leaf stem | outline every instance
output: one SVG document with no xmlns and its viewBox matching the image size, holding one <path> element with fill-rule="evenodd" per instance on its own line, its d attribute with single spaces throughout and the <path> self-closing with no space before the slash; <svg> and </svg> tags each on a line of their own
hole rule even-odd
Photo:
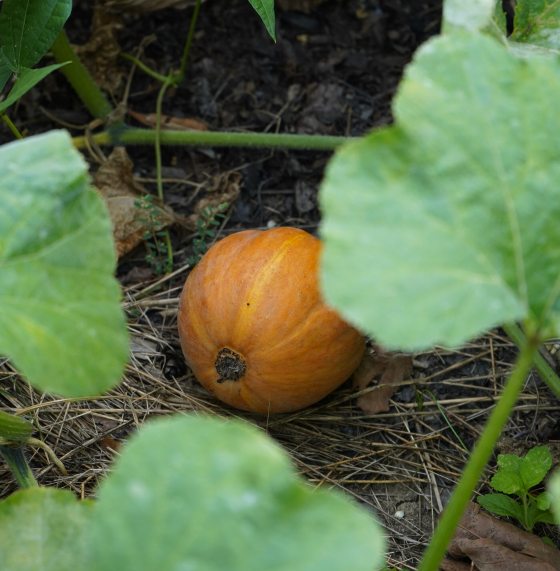
<svg viewBox="0 0 560 571">
<path fill-rule="evenodd" d="M 162 130 L 160 134 L 160 144 L 175 146 L 228 147 L 269 148 L 302 150 L 333 151 L 345 143 L 354 139 L 350 137 L 295 134 L 222 132 L 210 131 L 184 131 Z M 129 127 L 121 124 L 113 126 L 110 130 L 93 134 L 88 137 L 84 136 L 74 138 L 75 147 L 82 148 L 87 147 L 88 140 L 99 145 L 154 145 L 156 138 L 156 130 Z"/>
<path fill-rule="evenodd" d="M 524 343 L 514 368 L 504 387 L 502 394 L 490 416 L 486 425 L 474 449 L 459 481 L 441 517 L 431 541 L 420 563 L 418 571 L 434 571 L 438 568 L 466 506 L 469 501 L 485 467 L 492 454 L 495 444 L 508 420 L 511 411 L 517 399 L 526 378 L 531 369 L 538 344 L 537 339 L 529 339 Z"/>
<path fill-rule="evenodd" d="M 183 82 L 186 75 L 186 71 L 190 52 L 193 41 L 201 6 L 201 0 L 196 0 L 192 17 L 189 26 L 188 33 L 180 63 L 180 67 L 177 73 L 174 77 L 174 83 L 178 85 Z"/>
<path fill-rule="evenodd" d="M 156 106 L 156 118 L 155 141 L 156 172 L 157 190 L 158 197 L 163 205 L 164 202 L 164 196 L 162 170 L 161 139 L 162 129 L 161 131 L 162 108 L 164 96 L 167 90 L 173 84 L 173 80 L 170 76 L 162 85 L 157 97 Z M 167 273 L 171 272 L 173 265 L 173 252 L 169 230 L 165 228 L 164 233 L 167 255 L 167 259 L 165 269 Z"/>
<path fill-rule="evenodd" d="M 74 90 L 91 114 L 97 118 L 105 118 L 114 110 L 108 100 L 95 82 L 87 69 L 80 60 L 71 45 L 65 32 L 62 31 L 51 48 L 51 50 L 57 62 L 61 63 L 66 62 L 71 62 L 60 69 L 65 76 Z"/>
<path fill-rule="evenodd" d="M 29 488 L 38 486 L 37 482 L 34 477 L 25 458 L 21 447 L 13 447 L 0 445 L 0 454 L 4 459 L 8 465 L 18 485 L 22 488 Z"/>
<path fill-rule="evenodd" d="M 0 116 L 3 122 L 4 122 L 11 132 L 16 139 L 21 139 L 25 138 L 23 136 L 17 127 L 6 113 L 2 113 Z"/>
<path fill-rule="evenodd" d="M 534 364 L 540 376 L 557 398 L 560 398 L 560 378 L 552 368 L 540 352 L 536 351 L 534 358 Z M 518 347 L 522 347 L 526 342 L 526 338 L 521 328 L 517 324 L 513 323 L 512 324 L 504 325 L 503 328 L 507 334 Z"/>
</svg>

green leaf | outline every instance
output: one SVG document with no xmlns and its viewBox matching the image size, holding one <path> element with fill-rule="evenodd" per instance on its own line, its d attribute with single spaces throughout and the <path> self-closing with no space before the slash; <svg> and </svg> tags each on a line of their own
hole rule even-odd
<svg viewBox="0 0 560 571">
<path fill-rule="evenodd" d="M 548 489 L 551 499 L 552 506 L 552 511 L 554 514 L 556 519 L 556 523 L 560 526 L 560 469 L 558 469 L 550 480 L 548 485 Z"/>
<path fill-rule="evenodd" d="M 560 0 L 518 0 L 515 9 L 514 28 L 511 38 L 514 41 L 533 44 L 539 46 L 560 50 Z"/>
<path fill-rule="evenodd" d="M 249 2 L 261 19 L 264 24 L 267 31 L 272 39 L 276 42 L 275 21 L 274 0 L 249 0 Z"/>
<path fill-rule="evenodd" d="M 339 493 L 309 487 L 298 478 L 285 453 L 270 439 L 249 424 L 192 416 L 152 421 L 127 444 L 113 472 L 100 487 L 91 532 L 95 548 L 91 555 L 91 568 L 100 571 L 123 569 L 139 571 L 165 571 L 195 569 L 199 571 L 348 571 L 370 571 L 382 565 L 384 557 L 382 532 L 370 514 Z"/>
<path fill-rule="evenodd" d="M 495 10 L 495 0 L 471 0 L 467 2 L 463 0 L 445 0 L 443 8 L 443 27 L 446 32 L 461 29 L 474 32 L 482 29 L 489 25 Z"/>
<path fill-rule="evenodd" d="M 525 488 L 528 490 L 533 487 L 542 482 L 552 466 L 552 457 L 549 448 L 545 445 L 534 447 L 528 451 L 524 458 L 522 458 L 520 468 L 520 474 L 525 484 Z"/>
<path fill-rule="evenodd" d="M 6 99 L 0 102 L 0 113 L 2 113 L 45 77 L 55 70 L 66 64 L 54 64 L 49 66 L 37 69 L 24 69 L 20 72 L 19 76 Z"/>
<path fill-rule="evenodd" d="M 120 288 L 114 277 L 115 257 L 110 220 L 102 199 L 89 188 L 86 165 L 66 133 L 60 130 L 0 147 L 0 162 L 2 173 L 0 180 L 0 312 L 0 353 L 10 357 L 23 374 L 38 388 L 70 396 L 86 396 L 107 390 L 118 382 L 128 355 L 128 347 L 124 316 L 120 307 Z"/>
<path fill-rule="evenodd" d="M 494 490 L 508 494 L 512 494 L 524 491 L 524 484 L 518 472 L 516 472 L 504 469 L 499 469 L 491 479 L 490 484 Z"/>
<path fill-rule="evenodd" d="M 499 468 L 509 471 L 517 472 L 521 469 L 522 461 L 521 457 L 514 454 L 499 454 L 497 458 L 497 464 Z"/>
<path fill-rule="evenodd" d="M 84 558 L 86 554 L 87 524 L 91 506 L 84 502 L 78 502 L 71 492 L 47 488 L 32 488 L 16 492 L 6 499 L 0 502 L 0 568 L 4 571 L 73 571 L 83 568 Z"/>
<path fill-rule="evenodd" d="M 10 442 L 25 442 L 30 437 L 34 430 L 34 428 L 32 424 L 20 417 L 16 416 L 0 411 L 0 437 Z"/>
<path fill-rule="evenodd" d="M 519 521 L 523 521 L 523 510 L 522 506 L 509 496 L 499 493 L 486 494 L 478 497 L 477 502 L 485 509 L 489 512 L 497 515 L 516 518 Z"/>
<path fill-rule="evenodd" d="M 4 0 L 0 15 L 0 46 L 5 57 L 12 66 L 18 71 L 22 68 L 31 68 L 45 55 L 62 29 L 71 12 L 72 6 L 72 0 Z"/>
<path fill-rule="evenodd" d="M 324 298 L 350 321 L 387 347 L 411 350 L 429 348 L 435 344 L 458 345 L 496 325 L 526 319 L 560 331 L 559 275 L 560 271 L 560 185 L 560 150 L 557 144 L 560 122 L 557 104 L 560 99 L 560 62 L 550 58 L 518 59 L 488 36 L 457 33 L 426 42 L 407 69 L 394 108 L 397 125 L 377 131 L 360 140 L 343 146 L 329 164 L 320 194 L 323 217 L 321 232 L 325 244 L 321 272 Z"/>
<path fill-rule="evenodd" d="M 547 524 L 554 525 L 557 521 L 552 511 L 548 510 L 540 511 L 534 515 L 534 524 L 541 523 Z"/>
<path fill-rule="evenodd" d="M 7 61 L 3 57 L 3 56 L 0 50 L 0 93 L 1 93 L 8 81 L 12 74 L 12 71 Z"/>
<path fill-rule="evenodd" d="M 546 492 L 541 492 L 535 499 L 536 506 L 541 510 L 544 511 L 549 510 L 551 506 L 551 500 L 550 495 Z"/>
</svg>

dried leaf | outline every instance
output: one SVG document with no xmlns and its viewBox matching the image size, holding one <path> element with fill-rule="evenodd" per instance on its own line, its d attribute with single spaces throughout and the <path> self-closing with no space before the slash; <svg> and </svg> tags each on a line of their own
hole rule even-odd
<svg viewBox="0 0 560 571">
<path fill-rule="evenodd" d="M 188 225 L 195 230 L 197 221 L 209 209 L 217 211 L 221 205 L 225 204 L 229 207 L 239 197 L 241 177 L 240 173 L 234 171 L 223 173 L 215 177 L 207 190 L 208 195 L 198 201 L 193 209 L 194 213 L 188 217 Z"/>
<path fill-rule="evenodd" d="M 161 129 L 172 130 L 204 131 L 208 130 L 208 126 L 204 121 L 195 118 L 181 117 L 177 117 L 166 115 L 161 115 Z M 148 114 L 144 114 L 130 110 L 128 110 L 128 114 L 142 124 L 148 126 L 155 128 L 157 124 L 157 115 L 153 113 Z"/>
<path fill-rule="evenodd" d="M 174 215 L 172 210 L 165 206 L 159 205 L 151 199 L 146 202 L 146 193 L 141 185 L 134 180 L 132 163 L 123 147 L 115 148 L 107 160 L 99 169 L 94 177 L 94 185 L 107 203 L 113 227 L 113 231 L 117 253 L 119 257 L 127 253 L 143 241 L 145 234 L 159 231 L 174 221 Z"/>
<path fill-rule="evenodd" d="M 553 547 L 544 543 L 540 538 L 515 526 L 510 523 L 500 520 L 481 510 L 478 505 L 471 503 L 464 514 L 456 534 L 449 547 L 449 553 L 453 558 L 460 559 L 469 558 L 479 571 L 491 571 L 497 569 L 508 569 L 508 571 L 560 571 L 560 551 Z"/>
<path fill-rule="evenodd" d="M 366 389 L 371 383 L 377 380 L 379 384 L 372 390 L 359 396 L 357 400 L 358 407 L 369 415 L 388 411 L 390 407 L 389 401 L 396 390 L 410 375 L 412 371 L 412 359 L 409 355 L 385 353 L 378 349 L 374 355 L 366 354 L 353 376 L 353 385 L 360 390 Z"/>
<path fill-rule="evenodd" d="M 75 47 L 80 59 L 89 70 L 98 86 L 110 92 L 115 92 L 120 86 L 126 73 L 119 65 L 119 57 L 122 50 L 117 40 L 117 33 L 123 26 L 120 20 L 115 14 L 108 11 L 103 6 L 95 5 L 92 22 L 91 35 L 86 44 Z"/>
</svg>

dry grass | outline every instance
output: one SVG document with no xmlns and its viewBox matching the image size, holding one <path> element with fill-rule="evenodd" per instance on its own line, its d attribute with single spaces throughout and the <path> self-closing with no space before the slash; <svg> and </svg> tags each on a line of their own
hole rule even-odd
<svg viewBox="0 0 560 571">
<path fill-rule="evenodd" d="M 114 460 L 119 443 L 152 416 L 172 414 L 203 413 L 244 418 L 262 427 L 288 451 L 298 468 L 312 485 L 339 487 L 380 515 L 390 536 L 390 564 L 412 570 L 426 542 L 492 406 L 500 394 L 500 386 L 515 357 L 515 348 L 497 331 L 458 350 L 439 349 L 415 356 L 413 377 L 396 393 L 389 413 L 366 416 L 354 404 L 357 394 L 348 384 L 319 405 L 295 414 L 269 418 L 257 418 L 224 408 L 195 382 L 182 360 L 176 329 L 177 300 L 187 271 L 184 267 L 160 282 L 134 285 L 125 291 L 125 306 L 130 318 L 132 356 L 121 385 L 108 395 L 84 400 L 63 399 L 37 393 L 19 378 L 8 362 L 0 362 L 0 410 L 25 415 L 37 429 L 36 436 L 49 444 L 68 469 L 68 476 L 61 476 L 42 450 L 29 451 L 32 467 L 41 484 L 70 488 L 80 496 L 89 496 Z M 558 455 L 559 404 L 534 373 L 526 384 L 501 444 L 508 452 L 513 441 L 521 452 L 538 442 L 549 442 Z M 10 474 L 0 465 L 0 495 L 5 496 L 15 488 Z"/>
</svg>

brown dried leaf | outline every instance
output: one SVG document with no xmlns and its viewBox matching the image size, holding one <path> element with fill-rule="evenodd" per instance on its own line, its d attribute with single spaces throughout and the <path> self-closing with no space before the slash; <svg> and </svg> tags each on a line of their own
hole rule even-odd
<svg viewBox="0 0 560 571">
<path fill-rule="evenodd" d="M 117 253 L 119 257 L 127 253 L 143 241 L 145 233 L 159 231 L 174 221 L 173 211 L 169 208 L 153 202 L 149 203 L 149 208 L 141 208 L 146 193 L 142 186 L 134 180 L 132 163 L 123 147 L 116 147 L 107 160 L 99 169 L 94 177 L 94 185 L 106 201 L 113 226 L 113 231 Z"/>
<path fill-rule="evenodd" d="M 353 386 L 361 390 L 366 389 L 373 381 L 378 380 L 378 386 L 372 390 L 358 397 L 357 402 L 358 407 L 369 415 L 388 411 L 390 407 L 389 401 L 396 390 L 410 375 L 412 371 L 412 359 L 409 355 L 385 353 L 378 349 L 376 353 L 372 355 L 366 353 L 353 377 Z"/>
<path fill-rule="evenodd" d="M 544 543 L 540 538 L 505 521 L 500 520 L 481 510 L 477 504 L 471 503 L 464 514 L 455 536 L 449 547 L 449 555 L 457 559 L 468 558 L 478 571 L 492 571 L 498 569 L 508 569 L 508 571 L 560 571 L 560 551 L 553 547 Z"/>
<path fill-rule="evenodd" d="M 181 117 L 177 117 L 166 115 L 161 115 L 161 128 L 167 130 L 171 130 L 204 131 L 208 130 L 208 126 L 204 121 L 195 118 Z M 144 114 L 130 110 L 128 110 L 128 114 L 142 124 L 148 126 L 155 128 L 157 124 L 157 115 L 153 113 L 148 114 Z"/>
<path fill-rule="evenodd" d="M 196 222 L 202 217 L 207 218 L 208 216 L 203 214 L 209 210 L 218 212 L 223 204 L 228 206 L 234 203 L 239 195 L 240 191 L 241 174 L 237 172 L 233 171 L 220 174 L 215 176 L 207 190 L 208 195 L 198 201 L 194 207 L 194 213 L 188 217 L 188 224 L 192 229 L 196 229 Z"/>
<path fill-rule="evenodd" d="M 125 76 L 125 71 L 119 65 L 119 59 L 121 48 L 117 40 L 117 33 L 123 26 L 119 18 L 116 14 L 106 10 L 103 6 L 96 5 L 93 14 L 90 39 L 84 44 L 75 48 L 81 60 L 91 73 L 99 87 L 112 93 L 118 90 Z"/>
</svg>

